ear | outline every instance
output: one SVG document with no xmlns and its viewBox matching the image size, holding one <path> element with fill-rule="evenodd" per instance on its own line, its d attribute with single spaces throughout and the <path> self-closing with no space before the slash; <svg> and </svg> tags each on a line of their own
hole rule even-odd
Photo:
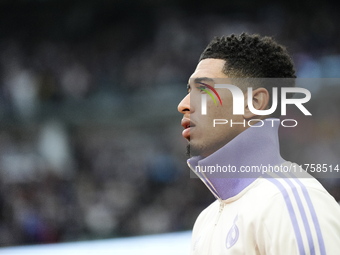
<svg viewBox="0 0 340 255">
<path fill-rule="evenodd" d="M 252 103 L 254 108 L 258 110 L 266 110 L 269 102 L 269 93 L 265 88 L 261 87 L 262 88 L 258 88 L 252 91 Z M 249 119 L 257 115 L 253 113 L 249 110 L 248 103 L 247 93 L 245 93 L 245 106 L 244 117 L 245 119 Z"/>
</svg>

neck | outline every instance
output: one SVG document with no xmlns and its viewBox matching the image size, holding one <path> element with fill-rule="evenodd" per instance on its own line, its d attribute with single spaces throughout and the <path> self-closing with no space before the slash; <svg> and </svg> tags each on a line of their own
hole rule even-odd
<svg viewBox="0 0 340 255">
<path fill-rule="evenodd" d="M 203 181 L 211 185 L 210 189 L 216 197 L 224 200 L 236 195 L 249 185 L 256 179 L 261 176 L 261 172 L 240 172 L 242 167 L 249 167 L 249 169 L 259 169 L 263 166 L 274 166 L 284 162 L 280 155 L 279 148 L 278 132 L 279 122 L 274 119 L 268 119 L 263 126 L 258 123 L 243 132 L 237 136 L 227 144 L 212 154 L 206 157 L 199 156 L 188 159 L 188 164 Z"/>
</svg>

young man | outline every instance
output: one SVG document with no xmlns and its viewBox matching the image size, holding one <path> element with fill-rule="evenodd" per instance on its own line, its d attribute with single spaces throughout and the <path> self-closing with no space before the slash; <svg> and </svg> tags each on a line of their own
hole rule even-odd
<svg viewBox="0 0 340 255">
<path fill-rule="evenodd" d="M 299 177 L 308 178 L 297 178 L 296 169 L 301 169 L 296 165 L 286 161 L 280 157 L 278 135 L 279 120 L 271 117 L 278 115 L 264 116 L 252 112 L 267 111 L 276 99 L 272 97 L 275 84 L 263 78 L 283 78 L 283 87 L 294 86 L 295 73 L 292 62 L 285 48 L 277 43 L 271 38 L 242 33 L 239 37 L 233 35 L 214 39 L 203 52 L 196 69 L 189 79 L 188 94 L 179 104 L 178 109 L 183 115 L 182 125 L 185 129 L 182 134 L 188 141 L 191 157 L 188 161 L 189 166 L 201 179 L 217 199 L 199 215 L 193 230 L 191 250 L 191 254 L 213 255 L 230 254 L 280 254 L 284 255 L 303 254 L 340 254 L 340 207 L 316 179 L 305 173 L 300 173 Z M 237 91 L 241 91 L 244 99 L 243 109 L 238 109 L 241 113 L 233 115 Z M 252 169 L 263 169 L 263 165 L 270 169 L 290 169 L 290 171 L 281 171 L 268 174 L 246 171 Z M 234 84 L 239 89 L 226 89 L 217 84 Z M 250 93 L 246 91 L 249 86 L 253 87 Z M 280 105 L 280 93 L 278 99 L 277 105 Z M 213 97 L 218 98 L 215 103 Z"/>
</svg>

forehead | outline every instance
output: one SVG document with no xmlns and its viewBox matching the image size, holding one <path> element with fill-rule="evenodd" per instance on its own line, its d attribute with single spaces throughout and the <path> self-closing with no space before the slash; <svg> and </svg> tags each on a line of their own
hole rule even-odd
<svg viewBox="0 0 340 255">
<path fill-rule="evenodd" d="M 219 78 L 227 78 L 227 74 L 226 76 L 222 71 L 225 64 L 225 60 L 217 59 L 204 59 L 199 62 L 194 72 L 191 76 L 190 79 L 201 78 L 199 77 Z"/>
</svg>

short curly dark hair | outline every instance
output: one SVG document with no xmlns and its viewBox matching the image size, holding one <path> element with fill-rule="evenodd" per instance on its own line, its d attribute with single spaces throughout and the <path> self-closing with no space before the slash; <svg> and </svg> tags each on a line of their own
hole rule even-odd
<svg viewBox="0 0 340 255">
<path fill-rule="evenodd" d="M 295 86 L 295 79 L 296 77 L 293 62 L 285 47 L 279 44 L 271 37 L 266 36 L 262 37 L 257 34 L 250 35 L 246 33 L 242 33 L 238 37 L 233 34 L 229 36 L 215 37 L 209 44 L 200 56 L 199 61 L 210 58 L 217 59 L 221 59 L 226 61 L 222 71 L 230 78 L 291 78 L 280 82 L 281 86 L 278 86 L 278 106 L 276 111 L 271 116 L 276 117 L 280 116 L 281 95 L 280 88 L 284 83 L 284 87 L 291 87 Z M 272 96 L 272 91 L 273 83 L 266 84 L 262 79 L 262 85 L 256 84 L 251 85 L 254 87 L 265 87 Z M 271 97 L 270 99 L 269 105 L 271 105 Z M 240 87 L 243 89 L 246 87 L 242 86 Z"/>
<path fill-rule="evenodd" d="M 238 37 L 233 34 L 229 36 L 215 37 L 206 48 L 201 55 L 199 61 L 209 58 L 222 59 L 226 61 L 223 71 L 224 73 L 233 77 L 243 78 L 247 77 L 254 78 L 296 78 L 293 62 L 285 47 L 279 44 L 271 37 L 262 37 L 257 34 L 250 35 L 246 33 L 242 33 Z"/>
</svg>

